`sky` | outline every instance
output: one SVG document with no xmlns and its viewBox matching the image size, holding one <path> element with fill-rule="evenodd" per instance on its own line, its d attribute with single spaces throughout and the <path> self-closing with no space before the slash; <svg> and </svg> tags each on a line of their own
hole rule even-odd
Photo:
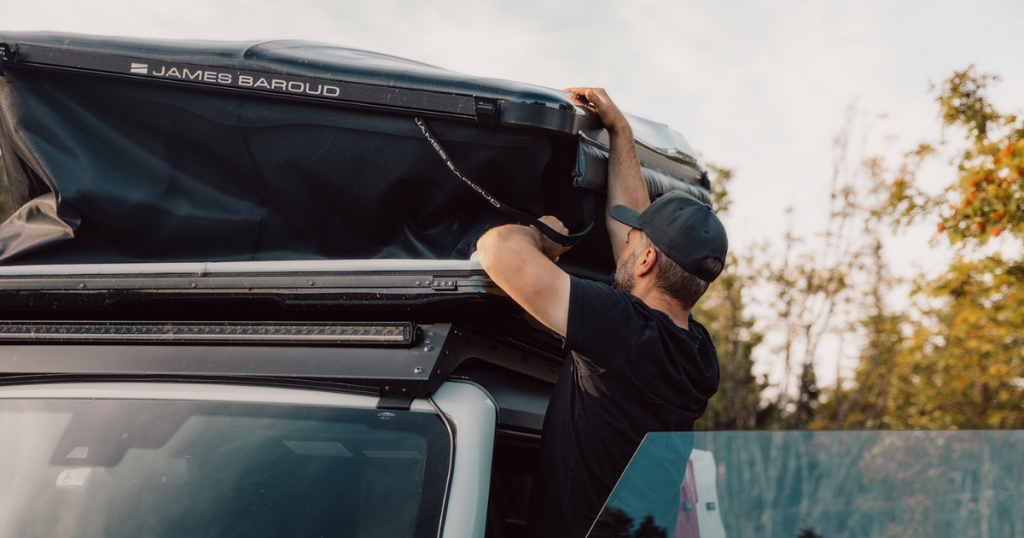
<svg viewBox="0 0 1024 538">
<path fill-rule="evenodd" d="M 812 235 L 823 226 L 833 165 L 833 142 L 852 104 L 872 123 L 868 151 L 895 158 L 923 140 L 937 140 L 941 131 L 931 85 L 970 65 L 1003 78 L 991 93 L 998 108 L 1010 111 L 1024 107 L 1024 64 L 1019 30 L 1024 26 L 1024 1 L 971 0 L 821 2 L 808 0 L 725 2 L 662 0 L 563 2 L 519 0 L 513 2 L 429 0 L 364 2 L 301 0 L 177 0 L 173 2 L 34 0 L 0 0 L 0 31 L 40 30 L 146 37 L 237 40 L 296 39 L 319 41 L 395 55 L 469 74 L 507 79 L 553 87 L 602 86 L 627 111 L 668 125 L 683 134 L 707 162 L 734 170 L 733 205 L 726 220 L 732 250 L 739 253 L 761 239 L 777 245 L 789 222 L 797 232 Z M 887 257 L 898 274 L 940 271 L 951 251 L 926 245 L 936 229 L 927 223 L 887 242 Z M 924 182 L 936 188 L 954 181 L 954 169 L 937 164 L 926 169 Z"/>
</svg>

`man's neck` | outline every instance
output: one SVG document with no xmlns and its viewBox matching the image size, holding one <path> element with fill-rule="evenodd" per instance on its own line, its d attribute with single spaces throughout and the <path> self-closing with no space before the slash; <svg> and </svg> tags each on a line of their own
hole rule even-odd
<svg viewBox="0 0 1024 538">
<path fill-rule="evenodd" d="M 646 305 L 655 310 L 665 313 L 672 320 L 674 324 L 684 329 L 690 330 L 688 322 L 690 311 L 682 308 L 678 302 L 668 297 L 663 293 L 656 290 L 634 290 L 634 295 L 643 301 Z"/>
</svg>

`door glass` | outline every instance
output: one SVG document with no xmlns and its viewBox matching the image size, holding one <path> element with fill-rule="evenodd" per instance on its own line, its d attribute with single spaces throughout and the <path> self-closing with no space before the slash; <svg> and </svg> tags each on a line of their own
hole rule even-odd
<svg viewBox="0 0 1024 538">
<path fill-rule="evenodd" d="M 1024 536 L 1024 431 L 823 431 L 815 432 L 719 432 L 647 434 L 590 531 L 591 537 L 772 537 L 799 538 L 839 537 Z"/>
</svg>

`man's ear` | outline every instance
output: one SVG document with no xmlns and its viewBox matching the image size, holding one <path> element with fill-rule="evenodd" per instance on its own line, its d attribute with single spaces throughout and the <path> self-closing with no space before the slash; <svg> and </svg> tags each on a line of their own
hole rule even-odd
<svg viewBox="0 0 1024 538">
<path fill-rule="evenodd" d="M 643 250 L 644 251 L 639 258 L 636 268 L 634 270 L 636 271 L 635 276 L 640 277 L 645 276 L 653 272 L 657 264 L 658 253 L 656 249 L 649 247 Z"/>
</svg>

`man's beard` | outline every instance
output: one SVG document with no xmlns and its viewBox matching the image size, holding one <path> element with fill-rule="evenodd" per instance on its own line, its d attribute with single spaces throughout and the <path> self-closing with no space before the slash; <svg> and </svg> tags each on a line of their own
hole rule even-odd
<svg viewBox="0 0 1024 538">
<path fill-rule="evenodd" d="M 613 285 L 613 289 L 625 293 L 632 293 L 635 283 L 635 278 L 631 270 L 638 258 L 640 249 L 635 247 L 622 263 L 620 263 L 616 269 L 615 278 Z"/>
</svg>

